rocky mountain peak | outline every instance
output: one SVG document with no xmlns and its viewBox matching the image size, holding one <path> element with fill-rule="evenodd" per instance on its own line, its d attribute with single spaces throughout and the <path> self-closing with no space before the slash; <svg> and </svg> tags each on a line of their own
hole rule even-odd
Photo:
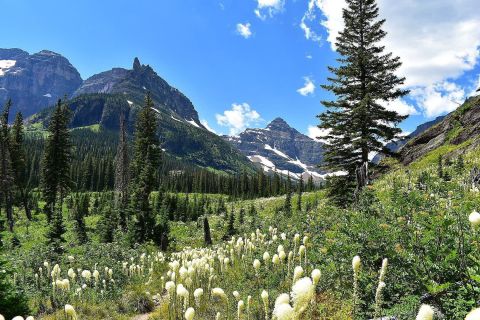
<svg viewBox="0 0 480 320">
<path fill-rule="evenodd" d="M 135 57 L 134 59 L 133 66 L 133 70 L 136 71 L 140 70 L 141 66 L 140 62 L 138 58 L 139 57 Z"/>
<path fill-rule="evenodd" d="M 273 120 L 267 125 L 267 129 L 275 130 L 292 129 L 288 123 L 282 118 L 280 117 L 278 117 Z"/>
</svg>

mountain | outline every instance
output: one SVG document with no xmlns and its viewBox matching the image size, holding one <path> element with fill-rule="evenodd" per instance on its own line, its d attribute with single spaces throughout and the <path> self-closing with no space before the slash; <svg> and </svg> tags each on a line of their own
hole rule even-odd
<svg viewBox="0 0 480 320">
<path fill-rule="evenodd" d="M 431 127 L 442 121 L 446 116 L 439 116 L 433 120 L 422 124 L 416 127 L 416 128 L 413 132 L 399 140 L 388 143 L 386 146 L 391 152 L 398 153 L 404 145 L 406 145 L 409 141 L 413 139 L 427 130 Z M 386 156 L 383 153 L 377 153 L 371 162 L 378 163 Z"/>
<path fill-rule="evenodd" d="M 475 96 L 466 100 L 464 104 L 457 109 L 446 116 L 440 121 L 419 134 L 405 144 L 400 153 L 402 161 L 407 164 L 419 159 L 435 150 L 439 150 L 443 147 L 442 153 L 446 153 L 466 149 L 480 145 L 480 96 Z"/>
<path fill-rule="evenodd" d="M 93 76 L 86 80 L 73 92 L 68 104 L 72 111 L 71 128 L 100 127 L 99 140 L 103 131 L 118 130 L 120 114 L 125 114 L 130 135 L 133 135 L 136 116 L 143 104 L 145 94 L 149 92 L 154 102 L 156 114 L 159 120 L 159 134 L 162 140 L 162 147 L 168 154 L 177 158 L 200 166 L 228 172 L 240 172 L 245 171 L 252 172 L 256 169 L 249 160 L 234 147 L 215 134 L 207 130 L 199 121 L 197 112 L 189 99 L 177 89 L 172 87 L 149 66 L 140 64 L 139 60 L 135 58 L 132 70 L 116 68 Z M 50 106 L 27 119 L 30 128 L 44 129 L 47 125 L 54 106 Z"/>
<path fill-rule="evenodd" d="M 52 51 L 44 50 L 34 54 L 30 54 L 20 49 L 0 49 L 0 104 L 4 104 L 9 97 L 13 100 L 12 114 L 18 111 L 22 112 L 24 116 L 29 116 L 52 104 L 58 99 L 66 95 L 69 96 L 82 84 L 82 80 L 78 71 L 66 58 Z"/>
<path fill-rule="evenodd" d="M 317 166 L 322 162 L 323 144 L 299 132 L 290 126 L 281 118 L 276 118 L 263 129 L 248 129 L 236 136 L 224 136 L 224 139 L 236 147 L 254 163 L 265 171 L 270 173 L 276 171 L 285 175 L 289 174 L 293 177 L 298 179 L 301 176 L 307 178 L 311 175 L 314 179 L 319 180 L 325 177 L 324 173 Z"/>
</svg>

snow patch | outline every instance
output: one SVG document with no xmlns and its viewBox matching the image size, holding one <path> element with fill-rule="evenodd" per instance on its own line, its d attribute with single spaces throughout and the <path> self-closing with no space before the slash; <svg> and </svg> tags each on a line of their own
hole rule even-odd
<svg viewBox="0 0 480 320">
<path fill-rule="evenodd" d="M 273 148 L 269 145 L 267 144 L 266 143 L 264 147 L 267 151 L 268 150 L 275 152 L 278 155 L 289 160 L 292 160 L 289 156 L 279 150 L 275 148 Z"/>
<path fill-rule="evenodd" d="M 127 100 L 127 102 L 130 106 L 133 105 L 133 102 L 129 100 Z"/>
<path fill-rule="evenodd" d="M 182 121 L 176 118 L 172 115 L 171 114 L 171 118 L 176 121 L 181 122 L 182 122 Z M 158 110 L 157 112 L 159 112 Z"/>
<path fill-rule="evenodd" d="M 42 96 L 49 98 L 52 98 L 52 95 L 49 93 L 48 93 Z"/>
<path fill-rule="evenodd" d="M 200 128 L 200 127 L 193 119 L 191 120 L 186 120 L 187 122 L 194 126 L 198 128 Z"/>
<path fill-rule="evenodd" d="M 157 109 L 153 107 L 151 107 L 151 109 L 158 113 L 159 115 L 160 113 L 161 112 Z"/>
<path fill-rule="evenodd" d="M 254 163 L 259 163 L 264 166 L 264 170 L 268 172 L 269 170 L 267 169 L 272 169 L 272 171 L 275 167 L 275 165 L 270 160 L 265 157 L 258 155 L 254 155 L 252 156 L 248 156 L 249 160 L 253 162 Z"/>
<path fill-rule="evenodd" d="M 11 68 L 15 66 L 16 62 L 16 60 L 0 60 L 0 76 L 2 76 Z"/>
</svg>

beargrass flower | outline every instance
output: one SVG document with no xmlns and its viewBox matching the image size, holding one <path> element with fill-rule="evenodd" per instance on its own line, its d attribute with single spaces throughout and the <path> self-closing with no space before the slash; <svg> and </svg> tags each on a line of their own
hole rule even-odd
<svg viewBox="0 0 480 320">
<path fill-rule="evenodd" d="M 416 320 L 433 320 L 434 315 L 434 311 L 432 307 L 430 305 L 422 304 L 416 317 Z"/>
<path fill-rule="evenodd" d="M 311 274 L 311 277 L 313 281 L 314 286 L 316 286 L 318 283 L 320 279 L 321 275 L 321 273 L 319 269 L 314 269 Z"/>
<path fill-rule="evenodd" d="M 242 319 L 243 309 L 244 311 L 245 305 L 243 300 L 239 300 L 237 304 L 237 319 L 240 320 Z"/>
<path fill-rule="evenodd" d="M 295 313 L 301 315 L 308 307 L 314 296 L 314 286 L 311 279 L 309 277 L 305 277 L 295 282 L 292 288 L 291 297 L 292 295 L 293 307 Z"/>
<path fill-rule="evenodd" d="M 302 267 L 301 266 L 297 266 L 296 268 L 295 266 L 294 273 L 293 281 L 292 282 L 294 283 L 302 276 L 304 271 Z"/>
<path fill-rule="evenodd" d="M 265 319 L 268 320 L 268 312 L 269 314 L 268 305 L 268 298 L 269 296 L 267 291 L 265 290 L 263 290 L 261 294 L 261 298 L 263 302 L 264 305 Z"/>
<path fill-rule="evenodd" d="M 480 225 L 480 213 L 476 212 L 478 211 L 473 211 L 469 216 L 469 221 L 473 227 L 476 227 Z"/>
<path fill-rule="evenodd" d="M 193 320 L 195 315 L 195 311 L 194 308 L 191 307 L 186 310 L 184 315 L 185 319 L 186 320 Z"/>
<path fill-rule="evenodd" d="M 480 319 L 480 308 L 476 308 L 466 315 L 465 320 L 476 320 Z M 418 318 L 416 319 L 418 320 Z"/>
<path fill-rule="evenodd" d="M 67 319 L 70 320 L 78 320 L 77 315 L 75 310 L 74 307 L 68 304 L 66 304 L 64 308 L 65 314 Z"/>
<path fill-rule="evenodd" d="M 358 273 L 360 269 L 361 265 L 361 260 L 359 256 L 355 256 L 352 261 L 352 267 L 355 273 Z"/>
</svg>

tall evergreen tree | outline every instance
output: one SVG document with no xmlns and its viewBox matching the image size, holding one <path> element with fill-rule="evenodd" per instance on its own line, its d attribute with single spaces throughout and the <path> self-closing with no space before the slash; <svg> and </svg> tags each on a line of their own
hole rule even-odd
<svg viewBox="0 0 480 320">
<path fill-rule="evenodd" d="M 14 227 L 13 208 L 13 196 L 12 192 L 13 188 L 14 180 L 11 161 L 10 150 L 10 129 L 8 125 L 9 114 L 11 106 L 11 100 L 8 100 L 4 107 L 4 108 L 0 117 L 0 194 L 5 210 L 9 228 L 12 233 Z"/>
<path fill-rule="evenodd" d="M 384 52 L 384 47 L 380 43 L 386 34 L 382 29 L 385 20 L 378 20 L 379 10 L 375 0 L 346 0 L 347 6 L 343 11 L 343 18 L 346 26 L 337 38 L 336 44 L 337 50 L 340 55 L 338 67 L 328 67 L 335 76 L 328 79 L 330 84 L 321 86 L 336 95 L 337 99 L 333 101 L 322 101 L 322 104 L 329 110 L 318 116 L 321 122 L 319 129 L 328 130 L 327 141 L 324 157 L 325 167 L 333 171 L 346 171 L 347 175 L 335 180 L 343 180 L 338 184 L 332 184 L 335 192 L 345 188 L 351 192 L 355 184 L 355 171 L 369 161 L 369 153 L 374 152 L 390 153 L 384 146 L 385 142 L 392 141 L 402 131 L 395 126 L 406 118 L 395 111 L 389 111 L 384 107 L 387 103 L 406 95 L 408 91 L 400 88 L 406 79 L 396 76 L 395 72 L 401 65 L 400 59 Z"/>
<path fill-rule="evenodd" d="M 115 201 L 116 208 L 118 211 L 119 221 L 120 227 L 124 230 L 126 230 L 127 224 L 128 191 L 130 178 L 129 173 L 129 164 L 128 147 L 125 117 L 123 113 L 120 117 L 120 122 L 119 141 L 115 161 L 115 180 L 114 182 L 116 194 Z"/>
<path fill-rule="evenodd" d="M 11 130 L 10 149 L 11 163 L 16 187 L 17 187 L 21 203 L 23 204 L 26 216 L 30 220 L 32 220 L 31 211 L 29 204 L 29 196 L 28 185 L 26 179 L 26 158 L 24 146 L 24 136 L 23 117 L 21 113 L 17 113 Z"/>
<path fill-rule="evenodd" d="M 207 217 L 204 217 L 204 242 L 206 246 L 208 246 L 212 245 L 212 241 L 210 227 L 209 222 Z"/>
<path fill-rule="evenodd" d="M 158 124 L 153 102 L 149 94 L 147 93 L 144 106 L 137 116 L 134 149 L 134 156 L 132 166 L 132 171 L 135 178 L 131 204 L 131 208 L 135 215 L 135 220 L 133 223 L 133 241 L 141 243 L 149 240 L 153 240 L 154 235 L 155 218 L 149 202 L 150 193 L 154 190 L 155 182 L 155 176 L 160 166 L 161 156 L 160 144 L 157 132 L 157 128 Z"/>
<path fill-rule="evenodd" d="M 70 165 L 72 157 L 71 152 L 71 147 L 70 134 L 68 129 L 68 125 L 70 121 L 70 109 L 63 101 L 58 100 L 57 104 L 50 120 L 42 164 L 42 183 L 43 195 L 46 203 L 44 208 L 49 222 L 58 203 L 61 206 L 64 197 L 71 186 L 70 169 Z"/>
<path fill-rule="evenodd" d="M 290 176 L 288 174 L 286 185 L 286 196 L 284 206 L 284 212 L 286 216 L 291 216 L 292 210 L 292 206 L 291 202 L 292 198 L 292 189 Z"/>
<path fill-rule="evenodd" d="M 297 211 L 301 211 L 302 209 L 302 195 L 304 186 L 303 179 L 302 177 L 301 177 L 297 186 L 297 202 L 296 209 Z"/>
</svg>

